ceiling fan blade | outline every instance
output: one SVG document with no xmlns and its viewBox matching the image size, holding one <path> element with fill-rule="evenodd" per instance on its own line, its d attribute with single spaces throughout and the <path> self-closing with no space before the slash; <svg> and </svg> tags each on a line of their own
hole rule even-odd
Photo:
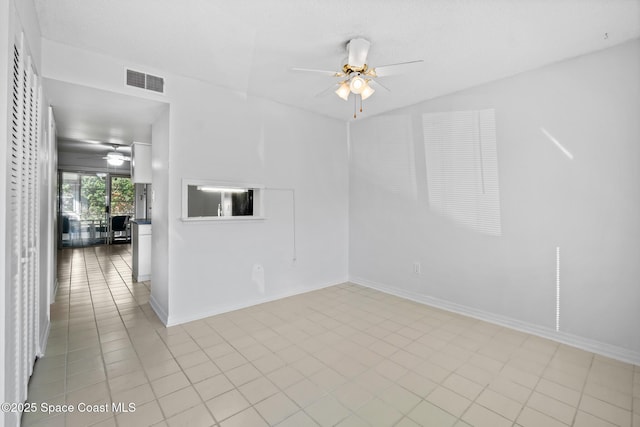
<svg viewBox="0 0 640 427">
<path fill-rule="evenodd" d="M 126 161 L 130 161 L 132 157 L 126 156 L 116 151 L 112 151 L 108 153 L 107 153 L 106 157 L 103 158 L 110 159 L 110 158 L 114 159 L 120 159 Z"/>
<path fill-rule="evenodd" d="M 122 144 L 110 143 L 98 143 L 94 145 L 97 149 L 103 149 L 115 152 L 131 152 L 131 146 Z"/>
<path fill-rule="evenodd" d="M 303 68 L 295 67 L 290 69 L 292 70 L 290 71 L 304 72 L 308 72 L 319 73 L 334 77 L 340 77 L 344 76 L 344 73 L 340 72 L 325 70 L 315 69 Z"/>
<path fill-rule="evenodd" d="M 132 161 L 130 160 L 132 159 L 128 157 L 118 158 L 102 157 L 102 159 L 107 160 L 112 159 L 116 159 L 128 162 Z"/>
<path fill-rule="evenodd" d="M 340 85 L 340 83 L 337 83 L 330 86 L 314 95 L 314 97 L 321 97 L 333 91 L 337 90 L 337 89 Z"/>
<path fill-rule="evenodd" d="M 369 83 L 375 89 L 381 88 L 382 89 L 388 92 L 391 92 L 391 90 L 387 88 L 387 87 L 372 79 L 371 79 Z"/>
<path fill-rule="evenodd" d="M 412 64 L 422 63 L 425 60 L 416 60 L 412 61 L 402 62 L 400 63 L 388 64 L 376 67 L 372 69 L 373 73 L 378 77 L 382 77 L 387 76 L 393 74 L 398 71 L 404 66 Z"/>
<path fill-rule="evenodd" d="M 347 46 L 348 54 L 348 63 L 350 66 L 358 68 L 363 67 L 366 62 L 370 44 L 368 40 L 361 38 L 356 38 L 349 41 Z"/>
<path fill-rule="evenodd" d="M 106 143 L 98 143 L 94 145 L 92 145 L 92 147 L 96 147 L 96 149 L 110 150 L 114 149 L 114 146 L 110 144 Z"/>
</svg>

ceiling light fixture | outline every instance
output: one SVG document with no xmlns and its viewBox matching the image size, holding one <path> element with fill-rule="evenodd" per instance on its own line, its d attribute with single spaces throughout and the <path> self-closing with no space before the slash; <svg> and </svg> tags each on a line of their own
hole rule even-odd
<svg viewBox="0 0 640 427">
<path fill-rule="evenodd" d="M 370 87 L 370 85 L 366 82 L 364 87 L 361 91 L 360 93 L 362 100 L 365 100 L 371 96 L 375 91 L 374 89 Z"/>
<path fill-rule="evenodd" d="M 244 193 L 248 192 L 248 189 L 242 188 L 235 188 L 221 187 L 201 186 L 197 186 L 197 190 L 203 191 L 206 192 L 214 192 L 235 193 Z"/>
<path fill-rule="evenodd" d="M 106 155 L 107 162 L 108 164 L 112 166 L 120 166 L 124 163 L 125 159 L 125 157 L 119 153 L 115 152 L 111 152 Z"/>
<path fill-rule="evenodd" d="M 370 46 L 370 42 L 362 37 L 357 37 L 348 41 L 345 46 L 348 57 L 340 70 L 334 71 L 324 69 L 306 68 L 301 68 L 295 67 L 291 70 L 304 72 L 319 73 L 343 80 L 329 87 L 332 88 L 338 87 L 334 92 L 343 100 L 348 101 L 350 93 L 354 93 L 354 107 L 357 103 L 358 94 L 360 96 L 360 111 L 362 111 L 362 101 L 370 97 L 375 91 L 370 85 L 376 85 L 389 93 L 388 88 L 378 82 L 378 78 L 393 74 L 397 70 L 401 67 L 411 64 L 415 64 L 425 62 L 422 60 L 415 60 L 388 64 L 375 67 L 368 66 L 368 54 Z M 327 89 L 318 95 L 331 91 Z M 354 108 L 354 118 L 356 118 L 355 107 Z"/>
<path fill-rule="evenodd" d="M 358 75 L 354 75 L 356 76 L 352 77 L 350 82 L 349 87 L 351 91 L 352 92 L 356 94 L 360 94 L 366 85 L 366 84 L 365 80 Z"/>
<path fill-rule="evenodd" d="M 107 163 L 112 166 L 121 166 L 124 162 L 125 161 L 121 158 L 111 157 L 107 159 Z"/>
<path fill-rule="evenodd" d="M 349 96 L 352 92 L 355 95 L 360 95 L 362 100 L 369 98 L 375 91 L 369 84 L 370 79 L 366 79 L 362 78 L 359 74 L 354 74 L 350 79 L 343 81 L 335 92 L 341 99 L 348 101 Z"/>
<path fill-rule="evenodd" d="M 345 81 L 340 84 L 340 86 L 335 92 L 339 97 L 346 101 L 348 100 L 349 95 L 351 91 L 350 92 L 349 84 Z"/>
<path fill-rule="evenodd" d="M 343 81 L 335 92 L 342 100 L 348 101 L 349 96 L 352 92 L 354 95 L 354 118 L 356 118 L 357 114 L 355 110 L 357 101 L 357 95 L 360 95 L 360 112 L 362 112 L 362 101 L 370 97 L 376 91 L 368 83 L 372 80 L 361 77 L 361 72 L 350 72 L 349 80 Z M 367 67 L 365 63 L 364 70 Z"/>
</svg>

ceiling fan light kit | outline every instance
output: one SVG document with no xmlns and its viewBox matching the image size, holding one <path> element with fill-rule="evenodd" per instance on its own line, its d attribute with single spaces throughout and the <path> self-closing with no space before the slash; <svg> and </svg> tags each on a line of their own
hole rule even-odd
<svg viewBox="0 0 640 427">
<path fill-rule="evenodd" d="M 367 83 L 363 88 L 360 93 L 362 100 L 365 100 L 371 96 L 375 91 L 373 88 L 371 88 Z"/>
<path fill-rule="evenodd" d="M 366 82 L 358 75 L 353 76 L 350 81 L 349 87 L 351 91 L 352 92 L 356 94 L 361 94 L 366 84 Z"/>
<path fill-rule="evenodd" d="M 123 165 L 124 161 L 123 159 L 113 158 L 109 158 L 108 160 L 107 158 L 107 163 L 112 166 L 119 166 Z"/>
<path fill-rule="evenodd" d="M 132 157 L 126 156 L 117 150 L 122 147 L 118 146 L 120 145 L 114 144 L 110 147 L 114 150 L 109 152 L 102 158 L 107 161 L 108 165 L 117 167 L 123 165 L 125 161 L 130 162 Z"/>
<path fill-rule="evenodd" d="M 109 165 L 116 166 L 121 166 L 124 162 L 126 160 L 125 156 L 121 155 L 120 153 L 114 152 L 109 152 L 106 157 L 107 162 Z"/>
<path fill-rule="evenodd" d="M 335 92 L 339 97 L 346 101 L 347 101 L 350 93 L 350 88 L 346 81 L 340 84 L 340 86 Z"/>
<path fill-rule="evenodd" d="M 370 42 L 363 38 L 353 38 L 346 45 L 347 55 L 347 63 L 342 66 L 342 70 L 338 72 L 323 70 L 304 68 L 292 68 L 296 71 L 312 72 L 325 74 L 333 77 L 346 78 L 338 83 L 339 87 L 335 91 L 336 95 L 345 101 L 348 101 L 350 94 L 354 93 L 354 118 L 358 117 L 355 110 L 357 102 L 357 97 L 360 96 L 360 110 L 362 113 L 362 102 L 374 94 L 375 90 L 371 87 L 370 83 L 389 91 L 386 87 L 376 82 L 374 79 L 383 76 L 378 74 L 376 68 L 370 68 L 367 64 L 367 57 L 370 46 Z M 389 75 L 391 68 L 413 63 L 424 62 L 421 60 L 405 62 L 385 65 L 377 68 L 380 70 L 386 67 L 386 70 L 382 70 L 382 75 Z"/>
</svg>

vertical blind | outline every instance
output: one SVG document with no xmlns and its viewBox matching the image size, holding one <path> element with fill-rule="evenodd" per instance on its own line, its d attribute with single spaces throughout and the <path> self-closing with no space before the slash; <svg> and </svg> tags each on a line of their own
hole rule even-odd
<svg viewBox="0 0 640 427">
<path fill-rule="evenodd" d="M 11 102 L 10 114 L 11 138 L 9 158 L 10 164 L 9 197 L 9 231 L 11 249 L 9 302 L 7 321 L 7 359 L 6 373 L 8 402 L 21 402 L 26 400 L 28 380 L 31 374 L 36 356 L 42 350 L 38 348 L 38 316 L 39 238 L 38 227 L 39 223 L 40 201 L 38 178 L 38 147 L 40 133 L 41 91 L 40 83 L 29 56 L 25 54 L 24 36 L 20 36 L 13 49 L 13 60 Z"/>
<path fill-rule="evenodd" d="M 481 233 L 493 235 L 501 235 L 500 207 L 495 122 L 495 114 L 493 108 L 488 110 L 427 113 L 423 115 L 423 124 L 429 199 L 430 206 L 436 211 L 458 223 Z"/>
</svg>

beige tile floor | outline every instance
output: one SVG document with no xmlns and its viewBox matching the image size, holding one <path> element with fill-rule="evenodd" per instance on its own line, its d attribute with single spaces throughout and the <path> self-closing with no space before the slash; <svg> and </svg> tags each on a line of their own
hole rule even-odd
<svg viewBox="0 0 640 427">
<path fill-rule="evenodd" d="M 29 388 L 29 401 L 48 404 L 135 403 L 135 412 L 115 413 L 25 414 L 24 426 L 146 426 L 318 426 L 513 426 L 532 427 L 575 426 L 640 426 L 640 368 L 523 333 L 429 307 L 352 284 L 341 285 L 165 329 L 148 306 L 149 283 L 132 283 L 129 246 L 121 246 L 66 250 L 60 253 L 59 290 L 52 308 L 52 327 L 45 357 L 38 361 Z"/>
</svg>

